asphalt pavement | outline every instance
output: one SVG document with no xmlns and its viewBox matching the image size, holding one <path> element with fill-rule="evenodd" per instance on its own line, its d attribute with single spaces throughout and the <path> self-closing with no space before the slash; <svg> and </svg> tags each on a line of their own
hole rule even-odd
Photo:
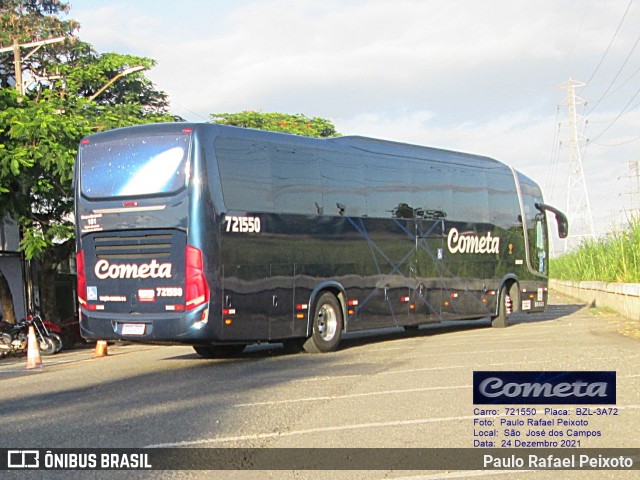
<svg viewBox="0 0 640 480">
<path fill-rule="evenodd" d="M 110 345 L 108 357 L 92 358 L 93 349 L 74 350 L 43 358 L 44 368 L 27 371 L 24 356 L 0 360 L 0 384 L 1 448 L 230 448 L 249 448 L 248 464 L 259 462 L 262 449 L 308 448 L 319 453 L 312 459 L 318 470 L 269 470 L 110 472 L 29 472 L 32 478 L 392 478 L 430 479 L 479 477 L 518 478 L 637 478 L 637 471 L 508 471 L 405 470 L 401 459 L 375 471 L 360 457 L 350 471 L 322 470 L 332 464 L 331 449 L 374 449 L 470 448 L 492 429 L 478 426 L 478 418 L 496 422 L 496 443 L 508 439 L 499 423 L 505 412 L 501 408 L 497 415 L 478 415 L 472 401 L 472 374 L 478 370 L 615 370 L 617 377 L 616 415 L 590 417 L 588 427 L 577 429 L 600 433 L 581 438 L 581 448 L 640 448 L 640 339 L 628 334 L 628 321 L 612 313 L 590 309 L 568 298 L 553 295 L 552 304 L 544 314 L 516 315 L 509 329 L 492 329 L 488 320 L 426 326 L 410 334 L 397 329 L 347 335 L 337 352 L 317 355 L 287 353 L 279 344 L 250 346 L 239 358 L 212 360 L 200 359 L 189 346 Z M 574 406 L 565 418 L 577 420 Z M 560 418 L 538 412 L 537 418 Z M 515 428 L 525 436 L 527 426 Z"/>
</svg>

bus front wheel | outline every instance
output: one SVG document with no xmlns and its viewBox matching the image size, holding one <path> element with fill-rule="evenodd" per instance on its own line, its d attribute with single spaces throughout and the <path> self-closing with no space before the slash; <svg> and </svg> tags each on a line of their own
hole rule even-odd
<svg viewBox="0 0 640 480">
<path fill-rule="evenodd" d="M 341 305 L 335 295 L 329 292 L 324 292 L 318 299 L 315 304 L 311 335 L 306 341 L 303 346 L 305 351 L 311 353 L 321 353 L 330 352 L 336 350 L 339 344 L 341 338 L 343 327 L 343 318 Z"/>
<path fill-rule="evenodd" d="M 503 286 L 499 294 L 498 315 L 491 318 L 492 327 L 497 328 L 504 328 L 508 326 L 509 322 L 509 317 L 514 311 L 517 299 L 517 284 L 514 283 L 509 286 L 507 285 Z"/>
</svg>

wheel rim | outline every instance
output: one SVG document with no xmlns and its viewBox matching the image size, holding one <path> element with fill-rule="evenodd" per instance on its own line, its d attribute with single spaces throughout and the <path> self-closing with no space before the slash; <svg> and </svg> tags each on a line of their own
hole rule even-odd
<svg viewBox="0 0 640 480">
<path fill-rule="evenodd" d="M 45 337 L 40 340 L 39 345 L 40 350 L 45 353 L 52 353 L 56 351 L 56 347 L 54 341 L 49 338 Z"/>
<path fill-rule="evenodd" d="M 324 341 L 331 341 L 336 335 L 338 324 L 337 313 L 334 308 L 330 305 L 325 304 L 319 309 L 316 321 L 317 325 L 317 329 L 320 336 Z"/>
<path fill-rule="evenodd" d="M 512 314 L 513 312 L 513 302 L 510 296 L 511 295 L 506 294 L 505 297 L 505 314 L 508 316 Z"/>
</svg>

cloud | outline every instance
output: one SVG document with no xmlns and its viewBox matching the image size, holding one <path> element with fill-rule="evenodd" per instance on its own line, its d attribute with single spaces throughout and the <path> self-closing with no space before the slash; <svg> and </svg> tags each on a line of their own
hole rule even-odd
<svg viewBox="0 0 640 480">
<path fill-rule="evenodd" d="M 244 3 L 213 23 L 220 27 L 207 30 L 187 28 L 193 18 L 186 11 L 184 22 L 155 17 L 154 11 L 135 4 L 116 4 L 87 13 L 83 21 L 93 42 L 121 45 L 129 52 L 157 58 L 160 66 L 151 76 L 181 103 L 194 106 L 205 113 L 256 107 L 292 111 L 313 108 L 319 103 L 331 103 L 336 115 L 357 114 L 377 103 L 381 108 L 390 103 L 397 106 L 426 105 L 443 110 L 452 97 L 466 100 L 471 114 L 487 111 L 488 102 L 496 102 L 496 94 L 504 92 L 510 102 L 519 96 L 513 92 L 513 84 L 521 84 L 519 105 L 526 104 L 526 86 L 540 82 L 524 64 L 542 60 L 559 61 L 562 57 L 557 36 L 544 34 L 559 20 L 550 14 L 534 15 L 520 4 L 509 2 L 490 3 L 438 1 L 425 2 L 408 0 L 359 2 L 327 1 L 322 2 L 271 0 Z M 217 17 L 212 4 L 198 9 L 201 17 Z"/>
<path fill-rule="evenodd" d="M 556 107 L 567 94 L 557 87 L 572 77 L 584 80 L 589 79 L 611 39 L 626 5 L 600 1 L 572 2 L 545 0 L 534 2 L 451 0 L 326 0 L 182 1 L 177 12 L 175 3 L 148 0 L 104 6 L 96 0 L 76 0 L 72 14 L 82 22 L 81 36 L 102 51 L 114 50 L 158 59 L 158 67 L 147 74 L 161 88 L 169 93 L 173 111 L 191 120 L 207 120 L 210 113 L 242 111 L 247 109 L 296 113 L 330 118 L 344 134 L 359 134 L 490 155 L 515 166 L 547 188 L 557 206 L 565 208 L 568 154 L 555 159 L 554 136 L 558 122 L 565 121 L 566 107 L 555 117 Z M 588 146 L 584 165 L 599 232 L 609 228 L 604 218 L 621 209 L 625 185 L 617 178 L 626 174 L 640 142 L 614 147 Z M 607 89 L 637 37 L 638 8 L 634 5 L 592 83 L 583 90 L 593 105 Z M 608 95 L 596 106 L 588 132 L 603 129 L 594 122 L 614 119 L 636 89 L 639 51 L 635 53 Z M 636 110 L 622 117 L 598 142 L 611 145 L 638 137 L 638 115 Z"/>
</svg>

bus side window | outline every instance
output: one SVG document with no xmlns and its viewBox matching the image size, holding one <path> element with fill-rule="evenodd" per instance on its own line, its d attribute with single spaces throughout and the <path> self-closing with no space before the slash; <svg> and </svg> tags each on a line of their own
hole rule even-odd
<svg viewBox="0 0 640 480">
<path fill-rule="evenodd" d="M 275 211 L 281 213 L 313 215 L 322 212 L 322 189 L 317 156 L 311 149 L 305 149 L 297 146 L 287 149 L 272 147 L 270 155 L 273 180 L 273 197 Z"/>
<path fill-rule="evenodd" d="M 367 159 L 367 167 L 364 172 L 364 180 L 366 184 L 368 217 L 377 218 L 405 218 L 403 206 L 416 206 L 415 199 L 409 187 L 410 181 L 410 176 L 407 170 L 405 159 L 395 159 L 391 162 L 390 158 L 373 156 Z M 410 213 L 408 218 L 413 218 Z"/>
<path fill-rule="evenodd" d="M 363 169 L 360 157 L 326 151 L 321 153 L 320 170 L 322 184 L 324 213 L 328 215 L 361 216 L 367 216 L 367 206 L 365 193 Z"/>
<path fill-rule="evenodd" d="M 273 212 L 274 208 L 273 204 L 271 164 L 267 145 L 255 142 L 248 143 L 236 138 L 217 137 L 215 145 L 225 204 L 228 209 L 235 210 Z"/>
</svg>

